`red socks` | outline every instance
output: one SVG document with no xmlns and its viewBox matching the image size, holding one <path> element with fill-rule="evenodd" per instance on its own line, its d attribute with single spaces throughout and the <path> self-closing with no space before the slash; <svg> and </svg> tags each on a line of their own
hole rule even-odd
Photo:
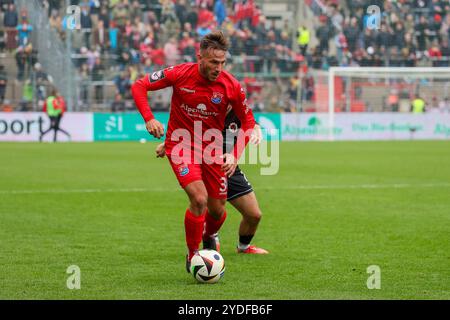
<svg viewBox="0 0 450 320">
<path fill-rule="evenodd" d="M 222 216 L 219 220 L 217 220 L 211 215 L 207 212 L 205 220 L 205 231 L 204 236 L 205 238 L 218 232 L 225 220 L 227 215 L 225 210 Z"/>
<path fill-rule="evenodd" d="M 205 213 L 199 216 L 194 215 L 188 208 L 185 214 L 185 218 L 184 222 L 185 226 L 186 242 L 189 252 L 189 259 L 193 258 L 192 257 L 199 248 L 200 243 L 202 240 L 202 236 L 204 228 L 205 218 Z"/>
<path fill-rule="evenodd" d="M 227 215 L 225 210 L 222 216 L 219 220 L 214 219 L 209 213 L 204 213 L 199 216 L 194 215 L 188 208 L 185 214 L 185 218 L 184 222 L 185 226 L 186 242 L 189 252 L 189 259 L 193 258 L 192 257 L 199 248 L 200 244 L 202 240 L 202 234 L 206 237 L 218 232 L 225 220 Z"/>
</svg>

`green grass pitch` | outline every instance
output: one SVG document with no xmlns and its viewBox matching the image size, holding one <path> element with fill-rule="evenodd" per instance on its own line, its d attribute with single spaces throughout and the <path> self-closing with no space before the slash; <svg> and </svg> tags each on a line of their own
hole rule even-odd
<svg viewBox="0 0 450 320">
<path fill-rule="evenodd" d="M 255 188 L 264 216 L 253 243 L 271 251 L 267 256 L 237 255 L 235 251 L 240 215 L 228 204 L 228 218 L 221 231 L 222 253 L 226 262 L 225 277 L 216 285 L 198 284 L 185 270 L 184 213 L 187 206 L 187 197 L 179 187 L 166 159 L 155 159 L 153 143 L 68 143 L 64 144 L 0 143 L 0 299 L 450 299 L 450 141 L 405 141 L 401 142 L 362 142 L 312 143 L 286 142 L 280 143 L 280 170 L 276 176 L 259 175 L 260 166 L 244 165 L 243 169 Z M 78 265 L 81 271 L 81 290 L 68 290 L 66 269 L 71 265 Z M 378 265 L 381 271 L 381 289 L 367 289 L 367 267 Z"/>
</svg>

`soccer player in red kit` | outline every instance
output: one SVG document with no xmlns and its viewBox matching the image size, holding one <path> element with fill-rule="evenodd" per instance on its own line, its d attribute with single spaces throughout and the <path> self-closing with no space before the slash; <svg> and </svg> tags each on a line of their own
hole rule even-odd
<svg viewBox="0 0 450 320">
<path fill-rule="evenodd" d="M 191 259 L 198 249 L 202 240 L 218 232 L 226 217 L 225 205 L 227 196 L 227 178 L 233 174 L 236 168 L 238 159 L 249 139 L 249 133 L 254 129 L 255 121 L 252 111 L 246 104 L 245 94 L 237 80 L 229 73 L 223 70 L 226 60 L 228 42 L 221 31 L 215 31 L 202 38 L 197 63 L 186 63 L 161 70 L 136 81 L 131 88 L 134 100 L 146 124 L 147 129 L 155 138 L 161 138 L 164 134 L 164 127 L 154 117 L 148 103 L 147 92 L 171 86 L 173 90 L 170 115 L 165 141 L 166 153 L 173 170 L 181 186 L 187 194 L 190 204 L 185 213 L 184 221 L 188 254 L 186 260 L 186 268 L 189 273 Z M 219 155 L 223 162 L 211 161 L 211 157 L 204 159 L 205 152 L 211 143 L 204 138 L 211 129 L 216 129 L 221 140 L 221 132 L 224 128 L 228 103 L 241 122 L 240 140 L 245 142 L 236 145 L 232 152 Z M 215 138 L 216 150 L 222 150 L 223 141 Z M 183 148 L 180 154 L 180 144 Z M 219 154 L 214 154 L 214 160 Z M 197 160 L 200 153 L 201 159 Z"/>
</svg>

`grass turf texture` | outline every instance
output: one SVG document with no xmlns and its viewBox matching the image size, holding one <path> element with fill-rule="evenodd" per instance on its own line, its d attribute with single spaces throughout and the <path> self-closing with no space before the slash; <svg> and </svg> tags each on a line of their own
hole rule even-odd
<svg viewBox="0 0 450 320">
<path fill-rule="evenodd" d="M 187 197 L 180 189 L 166 159 L 156 159 L 154 155 L 155 144 L 123 143 L 65 144 L 0 143 L 0 299 L 450 299 L 450 143 L 435 141 L 398 142 L 280 143 L 280 172 L 274 176 L 260 176 L 258 166 L 242 166 L 256 191 L 264 217 L 253 243 L 271 251 L 267 256 L 239 255 L 235 253 L 240 215 L 228 204 L 228 218 L 221 231 L 221 252 L 226 262 L 225 276 L 218 284 L 210 285 L 199 284 L 185 272 L 184 212 L 187 206 Z M 81 290 L 68 290 L 66 268 L 77 264 L 81 270 Z M 369 265 L 378 265 L 381 269 L 381 290 L 369 290 L 366 285 Z"/>
</svg>

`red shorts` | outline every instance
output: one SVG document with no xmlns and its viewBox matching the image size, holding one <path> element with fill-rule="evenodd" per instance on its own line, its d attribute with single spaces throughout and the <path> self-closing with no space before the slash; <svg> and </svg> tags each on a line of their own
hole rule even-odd
<svg viewBox="0 0 450 320">
<path fill-rule="evenodd" d="M 220 199 L 226 199 L 228 190 L 227 179 L 219 164 L 204 164 L 206 163 L 198 164 L 193 163 L 189 164 L 175 164 L 169 156 L 168 158 L 170 163 L 179 183 L 183 189 L 192 182 L 200 180 L 204 182 L 209 197 Z"/>
</svg>

